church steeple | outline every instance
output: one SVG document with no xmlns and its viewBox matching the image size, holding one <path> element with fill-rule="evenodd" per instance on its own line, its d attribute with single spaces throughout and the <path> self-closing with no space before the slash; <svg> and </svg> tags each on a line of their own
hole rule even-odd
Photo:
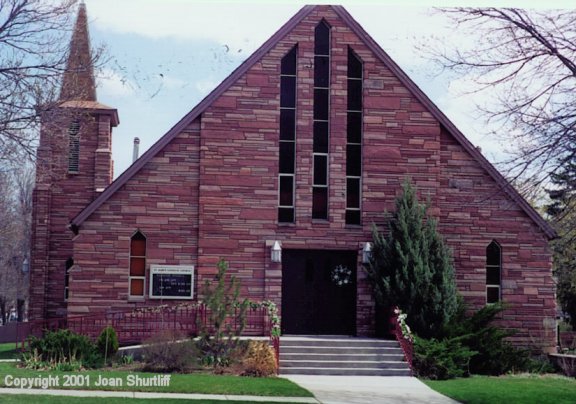
<svg viewBox="0 0 576 404">
<path fill-rule="evenodd" d="M 69 222 L 111 183 L 113 175 L 111 154 L 112 142 L 112 128 L 119 124 L 117 110 L 97 102 L 87 23 L 86 5 L 82 2 L 79 8 L 70 45 L 66 69 L 63 79 L 59 102 L 43 111 L 36 163 L 36 186 L 34 191 L 33 230 L 33 245 L 31 254 L 30 311 L 29 318 L 36 320 L 46 318 L 62 318 L 67 312 L 66 275 L 73 257 L 72 231 L 68 228 Z"/>
<path fill-rule="evenodd" d="M 76 100 L 79 101 L 96 101 L 96 89 L 93 68 L 93 62 L 91 54 L 87 20 L 86 6 L 82 0 L 79 6 L 78 13 L 72 37 L 70 44 L 66 70 L 64 74 L 59 100 L 64 101 Z"/>
</svg>

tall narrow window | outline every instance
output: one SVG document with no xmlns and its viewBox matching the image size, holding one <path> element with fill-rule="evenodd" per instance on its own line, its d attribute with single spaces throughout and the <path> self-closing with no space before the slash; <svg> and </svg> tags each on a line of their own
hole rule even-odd
<svg viewBox="0 0 576 404">
<path fill-rule="evenodd" d="M 144 297 L 145 286 L 146 260 L 146 237 L 139 231 L 132 236 L 130 245 L 129 292 L 129 297 Z"/>
<path fill-rule="evenodd" d="M 65 301 L 67 301 L 69 297 L 69 277 L 70 271 L 74 264 L 74 260 L 72 258 L 68 258 L 65 264 L 65 286 L 64 297 Z"/>
<path fill-rule="evenodd" d="M 361 224 L 361 206 L 362 160 L 362 110 L 363 70 L 361 61 L 349 47 L 348 51 L 347 96 L 347 138 L 346 161 L 346 209 L 345 220 L 346 224 Z"/>
<path fill-rule="evenodd" d="M 296 128 L 296 84 L 297 48 L 295 45 L 289 53 L 284 56 L 281 62 L 280 107 L 279 153 L 279 191 L 278 214 L 278 221 L 290 223 L 294 222 L 295 216 L 295 155 L 296 146 L 295 142 Z"/>
<path fill-rule="evenodd" d="M 496 241 L 492 241 L 486 249 L 486 291 L 487 303 L 498 303 L 501 299 L 501 247 Z"/>
<path fill-rule="evenodd" d="M 329 104 L 330 90 L 330 26 L 323 20 L 315 27 L 314 84 L 313 125 L 313 192 L 312 219 L 328 219 L 328 215 L 329 153 L 329 115 L 330 108 Z"/>
<path fill-rule="evenodd" d="M 80 142 L 79 135 L 80 123 L 77 119 L 70 124 L 68 131 L 69 143 L 68 173 L 79 173 L 79 154 Z"/>
</svg>

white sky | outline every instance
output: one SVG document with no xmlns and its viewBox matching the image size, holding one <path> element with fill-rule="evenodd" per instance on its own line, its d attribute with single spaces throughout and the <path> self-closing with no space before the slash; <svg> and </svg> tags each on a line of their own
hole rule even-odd
<svg viewBox="0 0 576 404">
<path fill-rule="evenodd" d="M 307 2 L 301 1 L 262 1 L 242 2 L 175 0 L 86 0 L 92 45 L 105 44 L 113 61 L 108 68 L 101 72 L 98 82 L 98 100 L 118 109 L 121 124 L 113 132 L 113 156 L 116 177 L 131 164 L 133 137 L 140 137 L 140 155 L 173 126 L 236 67 L 297 12 Z M 468 89 L 468 81 L 446 75 L 433 77 L 431 63 L 422 57 L 414 45 L 433 36 L 455 38 L 443 16 L 430 14 L 430 6 L 478 5 L 536 7 L 544 2 L 520 1 L 445 1 L 419 0 L 381 1 L 339 1 L 350 13 L 474 144 L 481 146 L 486 156 L 493 161 L 499 158 L 502 148 L 497 141 L 486 136 L 488 132 L 476 115 L 470 97 L 459 95 Z M 576 8 L 574 1 L 548 0 L 544 3 L 546 8 Z M 474 38 L 457 38 L 461 41 L 470 41 Z M 323 1 L 313 3 L 332 3 Z"/>
</svg>

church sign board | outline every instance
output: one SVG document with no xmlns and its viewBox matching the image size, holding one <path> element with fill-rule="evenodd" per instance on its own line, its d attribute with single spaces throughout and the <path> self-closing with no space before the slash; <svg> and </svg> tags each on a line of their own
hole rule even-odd
<svg viewBox="0 0 576 404">
<path fill-rule="evenodd" d="M 150 291 L 149 296 L 153 299 L 193 299 L 194 273 L 194 266 L 186 265 L 151 265 L 151 274 Z"/>
</svg>

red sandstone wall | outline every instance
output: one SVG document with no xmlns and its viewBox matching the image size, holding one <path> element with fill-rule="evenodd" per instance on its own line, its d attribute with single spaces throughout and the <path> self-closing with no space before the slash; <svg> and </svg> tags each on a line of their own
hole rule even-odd
<svg viewBox="0 0 576 404">
<path fill-rule="evenodd" d="M 457 271 L 457 280 L 460 291 L 473 308 L 479 308 L 485 304 L 485 253 L 487 245 L 494 239 L 502 246 L 502 299 L 510 306 L 502 315 L 502 325 L 519 331 L 512 339 L 527 345 L 538 346 L 556 346 L 555 297 L 555 285 L 552 278 L 551 255 L 546 237 L 516 204 L 500 190 L 494 182 L 448 133 L 442 131 L 441 165 L 442 169 L 440 200 L 440 229 L 453 250 Z"/>
<path fill-rule="evenodd" d="M 68 258 L 72 257 L 72 233 L 68 228 L 69 221 L 95 198 L 95 177 L 99 176 L 101 186 L 109 185 L 111 178 L 111 162 L 109 154 L 107 161 L 101 153 L 99 161 L 95 160 L 96 149 L 104 149 L 110 142 L 110 117 L 93 115 L 86 111 L 56 109 L 44 117 L 40 147 L 38 151 L 37 176 L 34 193 L 33 246 L 31 265 L 31 282 L 30 319 L 42 319 L 46 317 L 61 317 L 66 315 L 67 304 L 64 300 L 65 263 Z M 74 119 L 80 120 L 80 136 L 79 174 L 68 174 L 68 127 Z"/>
<path fill-rule="evenodd" d="M 74 252 L 75 266 L 71 274 L 71 286 L 69 302 L 70 315 L 129 309 L 144 304 L 161 304 L 159 300 L 128 300 L 129 254 L 130 238 L 139 229 L 147 238 L 147 272 L 151 264 L 188 265 L 197 265 L 198 223 L 198 190 L 199 122 L 194 122 L 112 197 L 84 224 L 74 242 Z"/>
<path fill-rule="evenodd" d="M 308 68 L 314 55 L 313 43 L 314 29 L 321 17 L 314 12 L 203 114 L 200 218 L 211 218 L 200 224 L 199 265 L 201 272 L 212 273 L 219 256 L 227 257 L 251 297 L 273 299 L 280 305 L 281 281 L 281 265 L 270 263 L 266 241 L 281 240 L 284 249 L 346 249 L 359 251 L 362 243 L 371 239 L 371 224 L 384 222 L 383 211 L 393 209 L 394 200 L 404 176 L 411 175 L 422 191 L 434 199 L 439 183 L 439 125 L 423 107 L 375 57 L 348 28 L 344 27 L 336 15 L 331 12 L 325 16 L 332 28 L 332 44 L 331 111 L 329 221 L 312 220 L 312 119 L 313 69 Z M 277 220 L 277 203 L 279 79 L 279 60 L 298 42 L 298 87 L 296 173 L 296 224 L 279 224 Z M 347 50 L 349 44 L 364 62 L 365 79 L 364 107 L 365 111 L 363 205 L 363 226 L 345 225 L 346 104 Z M 373 333 L 373 302 L 363 271 L 359 270 L 357 324 L 360 335 Z"/>
<path fill-rule="evenodd" d="M 195 264 L 200 282 L 216 273 L 216 262 L 222 257 L 230 261 L 231 272 L 241 279 L 244 295 L 256 300 L 269 299 L 281 302 L 281 266 L 270 262 L 268 242 L 280 239 L 284 249 L 347 249 L 360 251 L 361 243 L 370 240 L 371 223 L 385 224 L 383 212 L 392 210 L 403 179 L 408 175 L 416 182 L 423 199 L 430 196 L 434 214 L 440 217 L 440 227 L 454 251 L 458 285 L 468 301 L 477 307 L 483 304 L 485 285 L 485 247 L 494 238 L 502 245 L 504 254 L 504 299 L 514 306 L 505 316 L 508 326 L 528 328 L 519 335 L 526 344 L 531 337 L 554 341 L 546 326 L 553 315 L 553 288 L 550 271 L 550 257 L 545 238 L 528 217 L 497 189 L 495 183 L 467 153 L 447 134 L 441 134 L 440 125 L 381 62 L 377 60 L 352 32 L 331 11 L 324 16 L 332 27 L 332 57 L 329 221 L 312 220 L 312 103 L 313 69 L 308 68 L 313 58 L 313 34 L 321 16 L 314 12 L 227 91 L 202 115 L 201 136 L 189 129 L 180 135 L 84 224 L 75 243 L 75 258 L 79 266 L 73 276 L 70 311 L 77 314 L 99 310 L 133 307 L 139 303 L 128 302 L 128 245 L 131 234 L 139 227 L 149 238 L 148 263 Z M 277 220 L 278 179 L 279 60 L 298 42 L 298 87 L 296 187 L 296 224 L 279 224 Z M 346 62 L 348 44 L 364 62 L 364 99 L 363 226 L 345 226 Z M 358 270 L 358 334 L 373 333 L 373 302 L 363 272 Z"/>
</svg>

